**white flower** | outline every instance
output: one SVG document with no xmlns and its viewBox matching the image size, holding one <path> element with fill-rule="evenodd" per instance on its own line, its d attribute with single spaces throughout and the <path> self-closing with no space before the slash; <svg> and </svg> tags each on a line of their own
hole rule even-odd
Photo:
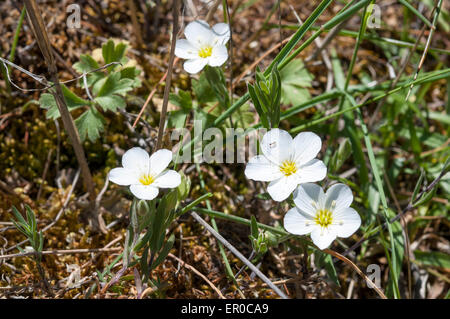
<svg viewBox="0 0 450 319">
<path fill-rule="evenodd" d="M 307 183 L 299 186 L 294 195 L 294 201 L 296 206 L 288 211 L 284 218 L 284 228 L 290 233 L 297 235 L 305 235 L 311 233 L 311 238 L 315 245 L 321 249 L 325 249 L 338 237 L 347 238 L 357 231 L 361 224 L 361 220 L 359 215 L 350 205 L 353 200 L 353 196 L 349 187 L 343 184 L 336 184 L 329 188 L 325 194 L 321 187 L 315 184 Z"/>
<path fill-rule="evenodd" d="M 184 31 L 186 39 L 181 39 L 176 41 L 175 54 L 176 56 L 187 60 L 184 64 L 184 69 L 189 73 L 194 74 L 200 72 L 207 64 L 215 68 L 224 64 L 228 57 L 227 49 L 225 45 L 228 41 L 230 37 L 230 29 L 228 24 L 224 23 L 219 23 L 210 28 L 209 24 L 202 20 L 197 20 L 188 24 Z"/>
<path fill-rule="evenodd" d="M 270 181 L 267 191 L 275 201 L 283 201 L 293 192 L 298 185 L 303 183 L 319 181 L 325 178 L 327 169 L 323 162 L 315 158 L 320 150 L 322 145 L 320 137 L 311 132 L 303 132 L 299 134 L 293 139 L 288 132 L 280 129 L 272 129 L 264 135 L 261 144 L 262 154 L 251 158 L 245 169 L 245 174 L 247 178 L 259 181 Z"/>
<path fill-rule="evenodd" d="M 130 185 L 130 190 L 134 196 L 140 199 L 147 200 L 152 200 L 157 196 L 160 188 L 176 188 L 181 182 L 181 176 L 175 171 L 166 169 L 172 160 L 172 152 L 168 150 L 164 149 L 159 150 L 150 156 L 143 148 L 135 147 L 125 152 L 122 158 L 122 167 L 112 169 L 109 173 L 109 180 L 119 185 L 126 186 Z"/>
</svg>

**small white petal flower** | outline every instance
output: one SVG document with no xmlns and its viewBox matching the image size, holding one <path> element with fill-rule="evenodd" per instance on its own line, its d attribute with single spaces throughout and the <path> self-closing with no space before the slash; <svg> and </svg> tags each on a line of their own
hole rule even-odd
<svg viewBox="0 0 450 319">
<path fill-rule="evenodd" d="M 290 233 L 298 235 L 302 235 L 311 234 L 311 239 L 318 248 L 323 249 L 327 248 L 337 237 L 347 238 L 357 231 L 361 224 L 361 220 L 359 214 L 350 206 L 353 200 L 353 196 L 349 187 L 343 184 L 334 184 L 325 194 L 320 186 L 311 183 L 307 183 L 299 186 L 294 194 L 294 201 L 296 206 L 288 211 L 284 218 L 284 228 Z"/>
<path fill-rule="evenodd" d="M 214 67 L 222 66 L 228 58 L 228 54 L 226 44 L 230 38 L 230 29 L 228 24 L 224 23 L 218 23 L 211 28 L 208 23 L 202 20 L 196 20 L 187 25 L 184 32 L 187 39 L 181 39 L 176 41 L 175 54 L 176 56 L 187 60 L 184 64 L 184 69 L 189 73 L 194 74 L 199 72 L 207 65 Z"/>
<path fill-rule="evenodd" d="M 264 135 L 261 143 L 261 147 L 263 154 L 251 158 L 246 167 L 245 172 L 246 177 L 253 180 L 270 182 L 268 186 L 268 192 L 275 201 L 283 201 L 292 193 L 299 184 L 319 181 L 325 178 L 327 169 L 323 162 L 315 158 L 320 150 L 322 145 L 320 137 L 311 132 L 303 132 L 299 134 L 293 139 L 288 132 L 280 129 L 272 129 Z"/>
<path fill-rule="evenodd" d="M 179 186 L 181 182 L 181 176 L 175 171 L 166 169 L 172 160 L 172 152 L 168 150 L 164 149 L 159 150 L 150 156 L 143 148 L 135 147 L 126 152 L 122 158 L 122 167 L 112 169 L 109 173 L 109 180 L 119 185 L 126 186 L 130 186 L 130 190 L 134 196 L 140 199 L 147 200 L 152 200 L 157 196 L 160 188 L 174 188 Z"/>
</svg>

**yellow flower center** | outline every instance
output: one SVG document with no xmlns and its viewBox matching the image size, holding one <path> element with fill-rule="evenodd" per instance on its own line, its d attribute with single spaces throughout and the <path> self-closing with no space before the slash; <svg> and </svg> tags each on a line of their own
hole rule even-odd
<svg viewBox="0 0 450 319">
<path fill-rule="evenodd" d="M 328 210 L 324 209 L 319 209 L 316 214 L 315 219 L 316 224 L 320 225 L 321 227 L 325 227 L 325 228 L 332 224 L 333 219 L 332 212 Z"/>
<path fill-rule="evenodd" d="M 198 55 L 202 58 L 206 58 L 212 55 L 212 47 L 210 46 L 206 46 L 199 50 L 199 51 Z"/>
<path fill-rule="evenodd" d="M 139 182 L 142 184 L 147 186 L 148 185 L 152 184 L 154 181 L 155 180 L 154 177 L 149 174 L 144 174 L 139 178 Z"/>
<path fill-rule="evenodd" d="M 297 172 L 297 168 L 295 162 L 294 162 L 290 160 L 286 160 L 284 161 L 283 161 L 280 167 L 280 171 L 286 176 L 289 176 Z"/>
</svg>

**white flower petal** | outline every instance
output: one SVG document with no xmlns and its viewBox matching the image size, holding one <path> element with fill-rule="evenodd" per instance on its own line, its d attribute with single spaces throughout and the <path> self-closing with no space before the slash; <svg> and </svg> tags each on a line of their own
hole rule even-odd
<svg viewBox="0 0 450 319">
<path fill-rule="evenodd" d="M 123 155 L 122 160 L 122 166 L 131 170 L 147 173 L 148 172 L 149 164 L 149 154 L 143 149 L 139 147 L 134 147 L 129 150 Z"/>
<path fill-rule="evenodd" d="M 276 165 L 271 162 L 263 155 L 258 155 L 251 158 L 248 163 L 245 170 L 245 174 L 247 178 L 257 181 L 272 181 L 280 178 L 284 176 L 279 169 L 278 165 Z"/>
<path fill-rule="evenodd" d="M 187 25 L 184 31 L 186 38 L 194 47 L 200 48 L 205 45 L 210 45 L 214 39 L 214 34 L 211 29 L 208 23 L 202 20 L 195 20 Z"/>
<path fill-rule="evenodd" d="M 272 129 L 263 136 L 261 143 L 261 149 L 263 153 L 268 159 L 276 164 L 281 164 L 283 160 L 290 159 L 292 152 L 292 138 L 290 134 L 286 131 L 279 129 Z"/>
<path fill-rule="evenodd" d="M 161 149 L 151 155 L 150 160 L 150 175 L 154 177 L 156 177 L 162 172 L 166 169 L 172 160 L 173 155 L 171 151 L 166 149 Z"/>
<path fill-rule="evenodd" d="M 310 183 L 305 183 L 300 185 L 299 185 L 294 194 L 294 201 L 299 210 L 313 217 L 315 216 L 318 208 L 322 208 L 325 196 L 322 188 L 316 184 Z"/>
<path fill-rule="evenodd" d="M 270 182 L 268 186 L 267 190 L 273 200 L 278 201 L 282 201 L 289 197 L 290 194 L 294 191 L 298 184 L 298 177 L 294 174 L 287 177 L 284 176 L 281 178 Z"/>
<path fill-rule="evenodd" d="M 313 242 L 318 248 L 322 250 L 330 246 L 332 242 L 336 239 L 336 234 L 333 230 L 332 228 L 326 228 L 322 229 L 319 227 L 315 227 L 311 233 L 311 238 Z"/>
<path fill-rule="evenodd" d="M 230 28 L 228 24 L 224 23 L 218 23 L 212 27 L 212 30 L 214 34 L 214 44 L 219 44 L 224 45 L 229 41 L 230 37 Z"/>
<path fill-rule="evenodd" d="M 228 57 L 228 53 L 227 48 L 223 45 L 218 45 L 214 47 L 213 47 L 211 55 L 208 59 L 208 64 L 213 67 L 218 67 L 224 64 Z"/>
<path fill-rule="evenodd" d="M 295 162 L 300 166 L 306 163 L 315 158 L 321 149 L 322 142 L 319 136 L 314 133 L 310 132 L 302 132 L 297 135 L 294 139 L 292 144 L 294 149 Z"/>
<path fill-rule="evenodd" d="M 191 59 L 184 62 L 183 66 L 186 72 L 190 73 L 191 74 L 195 74 L 199 72 L 204 68 L 208 61 L 208 59 L 202 58 L 197 58 L 195 59 Z"/>
<path fill-rule="evenodd" d="M 173 170 L 167 170 L 158 176 L 154 182 L 153 182 L 152 186 L 160 188 L 175 188 L 179 186 L 181 182 L 181 177 L 179 173 Z"/>
<path fill-rule="evenodd" d="M 310 182 L 314 182 L 322 180 L 326 177 L 327 173 L 327 168 L 323 162 L 317 159 L 314 159 L 300 167 L 296 174 L 298 175 L 300 179 L 299 183 L 303 184 L 304 183 Z"/>
<path fill-rule="evenodd" d="M 344 209 L 337 213 L 333 213 L 333 222 L 332 227 L 336 233 L 338 237 L 346 238 L 350 236 L 358 230 L 361 224 L 361 219 L 358 213 L 353 208 L 349 207 Z"/>
<path fill-rule="evenodd" d="M 146 200 L 151 200 L 155 198 L 158 194 L 159 191 L 158 188 L 154 187 L 151 185 L 143 185 L 139 184 L 139 185 L 135 184 L 130 186 L 130 190 L 133 195 L 139 199 Z"/>
<path fill-rule="evenodd" d="M 313 230 L 314 226 L 314 221 L 312 217 L 308 215 L 301 212 L 298 208 L 294 207 L 288 211 L 284 217 L 284 228 L 290 233 L 297 235 L 302 235 L 309 234 Z"/>
<path fill-rule="evenodd" d="M 194 59 L 199 57 L 198 50 L 198 49 L 191 44 L 188 40 L 184 39 L 181 39 L 176 41 L 175 54 L 177 57 L 185 59 Z"/>
<path fill-rule="evenodd" d="M 326 198 L 325 203 L 325 208 L 329 209 L 335 213 L 338 213 L 344 209 L 349 208 L 353 200 L 352 190 L 347 185 L 340 183 L 337 184 L 335 184 L 328 189 L 325 195 Z M 336 207 L 332 207 L 332 206 L 334 200 L 335 206 Z"/>
<path fill-rule="evenodd" d="M 139 183 L 138 178 L 138 177 L 135 171 L 126 168 L 118 167 L 120 168 L 115 168 L 110 171 L 108 175 L 109 180 L 114 183 L 119 185 L 126 186 Z"/>
</svg>

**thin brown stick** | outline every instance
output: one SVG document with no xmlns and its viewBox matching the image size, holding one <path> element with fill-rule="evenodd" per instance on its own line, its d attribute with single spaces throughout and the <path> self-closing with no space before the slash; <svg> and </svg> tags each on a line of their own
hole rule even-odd
<svg viewBox="0 0 450 319">
<path fill-rule="evenodd" d="M 137 16 L 137 10 L 135 5 L 134 0 L 128 0 L 128 4 L 130 12 L 132 23 L 133 32 L 135 36 L 136 42 L 136 47 L 141 48 L 143 43 L 141 32 L 141 28 L 138 21 Z"/>
<path fill-rule="evenodd" d="M 340 254 L 334 251 L 329 249 L 326 249 L 322 251 L 333 256 L 339 259 L 344 262 L 348 265 L 352 267 L 366 282 L 371 282 L 371 280 L 359 269 L 357 265 L 352 262 L 351 260 Z M 382 299 L 387 299 L 387 298 L 384 294 L 379 288 L 374 285 L 373 284 L 373 288 Z"/>
<path fill-rule="evenodd" d="M 185 267 L 187 268 L 203 279 L 214 291 L 218 294 L 221 299 L 226 299 L 221 292 L 206 276 L 201 273 L 194 267 L 188 264 L 176 256 L 170 253 L 167 256 L 174 259 L 178 261 L 181 265 L 181 267 Z"/>
<path fill-rule="evenodd" d="M 80 138 L 73 119 L 66 104 L 59 80 L 55 61 L 51 44 L 38 7 L 35 0 L 26 0 L 24 1 L 30 25 L 46 62 L 55 89 L 51 92 L 54 96 L 65 128 L 68 132 L 69 138 L 73 146 L 76 157 L 81 169 L 82 174 L 85 187 L 89 193 L 91 199 L 95 200 L 95 191 L 92 177 L 80 139 Z"/>
<path fill-rule="evenodd" d="M 159 125 L 158 138 L 157 136 L 156 150 L 160 149 L 162 145 L 162 141 L 165 125 L 166 116 L 167 112 L 167 108 L 169 97 L 171 81 L 173 71 L 173 67 L 175 56 L 175 48 L 177 37 L 178 30 L 179 26 L 178 27 L 179 5 L 179 0 L 174 0 L 173 9 L 173 21 L 172 40 L 170 52 L 169 65 L 166 81 L 165 87 L 162 107 Z"/>
</svg>

